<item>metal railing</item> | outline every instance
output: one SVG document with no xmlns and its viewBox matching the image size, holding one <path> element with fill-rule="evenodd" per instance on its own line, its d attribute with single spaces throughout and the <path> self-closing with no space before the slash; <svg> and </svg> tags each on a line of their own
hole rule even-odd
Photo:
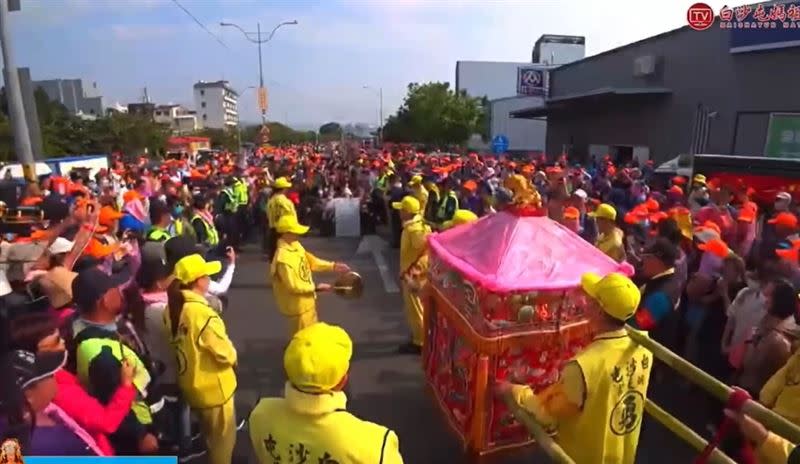
<svg viewBox="0 0 800 464">
<path fill-rule="evenodd" d="M 634 342 L 648 349 L 655 357 L 691 382 L 700 387 L 721 401 L 726 402 L 733 391 L 731 387 L 723 383 L 635 329 L 626 326 L 630 337 Z M 554 462 L 561 464 L 575 464 L 572 459 L 544 429 L 532 415 L 519 406 L 509 393 L 504 399 L 514 417 L 525 426 L 537 443 Z M 753 400 L 747 400 L 741 411 L 760 422 L 768 429 L 794 443 L 800 443 L 800 427 Z M 709 442 L 650 400 L 645 402 L 645 412 L 697 451 L 703 451 Z M 709 462 L 713 464 L 735 464 L 735 461 L 716 448 L 709 457 Z"/>
</svg>

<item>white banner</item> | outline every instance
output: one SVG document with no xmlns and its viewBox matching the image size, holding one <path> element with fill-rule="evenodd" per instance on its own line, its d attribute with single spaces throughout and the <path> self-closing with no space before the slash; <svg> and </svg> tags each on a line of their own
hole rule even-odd
<svg viewBox="0 0 800 464">
<path fill-rule="evenodd" d="M 360 222 L 360 203 L 359 199 L 337 198 L 334 199 L 335 217 L 335 231 L 337 237 L 358 237 L 361 235 Z"/>
</svg>

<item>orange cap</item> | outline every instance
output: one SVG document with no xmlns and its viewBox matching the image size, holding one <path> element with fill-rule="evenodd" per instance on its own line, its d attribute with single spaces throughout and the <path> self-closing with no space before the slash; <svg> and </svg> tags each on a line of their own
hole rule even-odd
<svg viewBox="0 0 800 464">
<path fill-rule="evenodd" d="M 468 180 L 463 184 L 463 188 L 471 192 L 473 192 L 477 190 L 477 183 L 473 180 Z"/>
<path fill-rule="evenodd" d="M 755 221 L 757 214 L 758 209 L 756 204 L 753 202 L 747 202 L 742 205 L 737 218 L 738 221 L 743 222 L 751 223 Z"/>
<path fill-rule="evenodd" d="M 791 248 L 779 248 L 775 250 L 776 255 L 782 259 L 788 261 L 796 263 L 800 260 L 800 245 L 797 241 L 793 241 Z"/>
<path fill-rule="evenodd" d="M 119 219 L 123 217 L 123 213 L 120 212 L 110 206 L 105 206 L 101 208 L 99 215 L 98 222 L 102 226 L 108 227 L 112 225 L 114 221 Z"/>
<path fill-rule="evenodd" d="M 103 258 L 108 256 L 115 252 L 119 248 L 120 244 L 106 245 L 102 243 L 98 240 L 94 238 L 92 238 L 89 243 L 84 252 L 85 254 L 90 256 L 94 258 Z"/>
<path fill-rule="evenodd" d="M 580 216 L 580 211 L 575 207 L 570 206 L 564 209 L 563 216 L 566 219 L 573 219 L 571 220 L 578 219 Z"/>
<path fill-rule="evenodd" d="M 647 210 L 651 212 L 655 212 L 659 210 L 660 208 L 658 201 L 651 197 L 646 200 L 644 204 Z"/>
<path fill-rule="evenodd" d="M 685 185 L 686 183 L 686 178 L 681 176 L 675 176 L 672 178 L 672 182 L 674 186 L 678 186 Z"/>
<path fill-rule="evenodd" d="M 136 200 L 143 200 L 142 196 L 138 191 L 134 190 L 128 190 L 123 196 L 123 202 L 126 203 Z"/>
<path fill-rule="evenodd" d="M 731 251 L 725 242 L 720 239 L 714 239 L 704 243 L 698 243 L 697 248 L 703 251 L 708 252 L 720 258 L 725 258 L 730 255 Z"/>
<path fill-rule="evenodd" d="M 767 221 L 769 222 L 767 223 L 794 229 L 797 228 L 798 223 L 798 219 L 794 214 L 787 212 L 781 212 L 773 218 Z"/>
<path fill-rule="evenodd" d="M 683 195 L 683 190 L 680 186 L 676 185 L 674 185 L 668 189 L 667 192 L 670 193 L 678 195 Z"/>
</svg>

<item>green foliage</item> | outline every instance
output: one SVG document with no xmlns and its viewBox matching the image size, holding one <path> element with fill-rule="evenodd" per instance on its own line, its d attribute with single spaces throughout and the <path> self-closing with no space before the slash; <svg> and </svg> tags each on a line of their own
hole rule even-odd
<svg viewBox="0 0 800 464">
<path fill-rule="evenodd" d="M 52 101 L 42 89 L 38 88 L 33 92 L 41 130 L 44 157 L 53 157 L 94 153 L 108 153 L 119 151 L 129 154 L 142 153 L 146 147 L 149 153 L 156 154 L 164 152 L 169 134 L 168 128 L 153 121 L 150 117 L 124 114 L 114 114 L 107 117 L 99 117 L 94 120 L 86 120 L 70 115 L 66 107 L 56 101 Z M 15 159 L 13 136 L 10 128 L 5 90 L 0 95 L 0 160 L 11 161 Z"/>
<path fill-rule="evenodd" d="M 193 135 L 208 137 L 212 148 L 217 148 L 226 150 L 232 152 L 237 152 L 239 148 L 239 140 L 238 129 L 225 129 L 205 128 L 197 132 Z"/>
<path fill-rule="evenodd" d="M 342 128 L 340 124 L 336 122 L 329 122 L 322 125 L 319 129 L 319 133 L 321 136 L 328 135 L 332 135 L 341 136 Z"/>
<path fill-rule="evenodd" d="M 276 122 L 269 122 L 267 125 L 270 131 L 270 143 L 274 145 L 292 143 L 302 143 L 315 141 L 317 134 L 313 131 L 297 131 L 283 124 Z M 261 126 L 259 125 L 253 125 L 242 129 L 242 141 L 245 142 L 257 143 L 257 136 Z"/>
<path fill-rule="evenodd" d="M 445 146 L 465 143 L 472 134 L 476 133 L 484 135 L 488 133 L 488 117 L 485 108 L 489 104 L 479 99 L 470 97 L 464 92 L 456 92 L 450 88 L 450 83 L 433 82 L 425 84 L 412 83 L 408 85 L 408 91 L 403 104 L 395 115 L 389 117 L 384 127 L 383 136 L 386 141 L 402 143 L 421 143 L 439 146 Z"/>
</svg>

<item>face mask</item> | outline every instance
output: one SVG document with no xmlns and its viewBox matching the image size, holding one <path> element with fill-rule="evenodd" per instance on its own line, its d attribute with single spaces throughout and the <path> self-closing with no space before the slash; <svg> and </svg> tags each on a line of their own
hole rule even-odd
<svg viewBox="0 0 800 464">
<path fill-rule="evenodd" d="M 184 209 L 183 206 L 176 206 L 173 211 L 175 217 L 181 215 Z"/>
<path fill-rule="evenodd" d="M 788 208 L 788 204 L 789 203 L 784 200 L 777 200 L 774 205 L 774 209 L 777 211 L 786 211 Z"/>
</svg>

